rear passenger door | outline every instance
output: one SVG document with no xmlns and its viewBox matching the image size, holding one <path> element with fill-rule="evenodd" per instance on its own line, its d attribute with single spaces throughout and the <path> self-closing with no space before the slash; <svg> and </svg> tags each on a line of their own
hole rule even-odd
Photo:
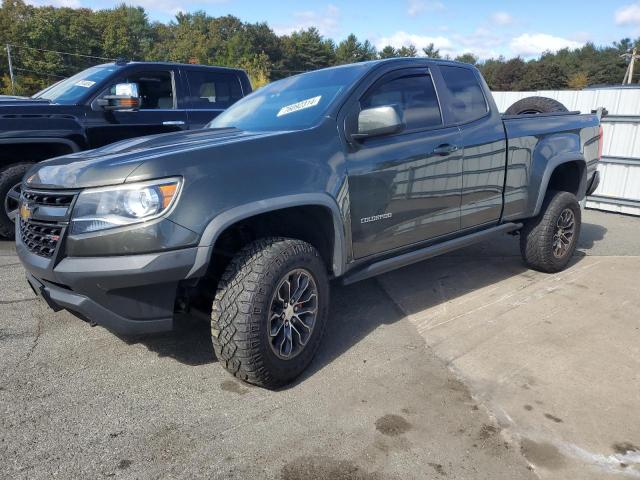
<svg viewBox="0 0 640 480">
<path fill-rule="evenodd" d="M 459 228 L 460 191 L 462 179 L 460 139 L 458 127 L 446 127 L 432 77 L 427 68 L 408 68 L 390 72 L 374 82 L 352 108 L 348 118 L 356 117 L 360 110 L 373 107 L 392 106 L 397 110 L 404 124 L 403 130 L 395 134 L 365 139 L 352 151 L 347 154 L 347 161 L 353 250 L 356 258 L 380 253 L 456 232 Z"/>
<path fill-rule="evenodd" d="M 206 69 L 193 69 L 185 68 L 184 73 L 187 81 L 188 91 L 186 102 L 191 129 L 197 129 L 203 127 L 231 105 L 243 97 L 242 85 L 238 76 L 231 72 L 218 71 Z"/>
<path fill-rule="evenodd" d="M 461 130 L 461 145 L 464 151 L 462 167 L 461 218 L 461 229 L 465 229 L 495 223 L 499 220 L 502 210 L 506 155 L 506 141 L 502 120 L 496 109 L 492 110 L 482 88 L 483 81 L 475 69 L 450 65 L 440 65 L 439 69 L 446 89 L 447 103 L 452 120 Z"/>
</svg>

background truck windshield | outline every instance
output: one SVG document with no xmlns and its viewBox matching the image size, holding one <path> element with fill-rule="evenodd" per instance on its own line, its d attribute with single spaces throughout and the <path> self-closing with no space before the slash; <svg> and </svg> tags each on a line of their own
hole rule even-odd
<svg viewBox="0 0 640 480">
<path fill-rule="evenodd" d="M 114 66 L 101 66 L 99 67 L 92 67 L 62 81 L 34 95 L 33 98 L 40 98 L 52 101 L 53 103 L 68 104 L 76 104 L 94 85 L 99 83 L 118 69 Z"/>
<path fill-rule="evenodd" d="M 211 122 L 209 128 L 233 127 L 251 131 L 294 130 L 308 128 L 317 124 L 334 100 L 370 68 L 364 63 L 349 66 L 315 71 L 281 80 L 268 85 L 239 101 Z"/>
</svg>

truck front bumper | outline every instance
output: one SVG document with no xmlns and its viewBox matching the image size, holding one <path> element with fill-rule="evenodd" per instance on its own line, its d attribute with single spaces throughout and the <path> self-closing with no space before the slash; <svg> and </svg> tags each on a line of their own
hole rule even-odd
<svg viewBox="0 0 640 480">
<path fill-rule="evenodd" d="M 31 252 L 18 240 L 16 244 L 17 252 L 27 272 L 27 279 L 36 294 L 43 298 L 53 310 L 67 309 L 85 319 L 103 326 L 116 333 L 127 335 L 163 332 L 172 329 L 175 299 L 179 282 L 187 277 L 196 259 L 197 247 L 153 253 L 122 256 L 96 257 L 67 257 L 55 264 L 50 260 Z"/>
</svg>

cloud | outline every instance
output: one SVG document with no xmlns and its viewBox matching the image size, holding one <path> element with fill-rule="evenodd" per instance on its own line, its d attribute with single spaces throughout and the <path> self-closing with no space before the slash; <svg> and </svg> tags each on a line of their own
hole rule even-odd
<svg viewBox="0 0 640 480">
<path fill-rule="evenodd" d="M 614 17 L 616 25 L 632 25 L 636 26 L 640 25 L 640 2 L 636 2 L 622 7 L 616 10 Z"/>
<path fill-rule="evenodd" d="M 277 25 L 273 27 L 274 32 L 279 35 L 288 35 L 296 31 L 303 30 L 313 27 L 317 28 L 323 36 L 330 36 L 339 33 L 340 11 L 335 5 L 329 4 L 324 11 L 309 10 L 307 11 L 300 11 L 293 14 L 295 22 L 287 25 Z"/>
<path fill-rule="evenodd" d="M 412 17 L 414 17 L 428 11 L 440 11 L 445 9 L 444 4 L 439 1 L 413 0 L 408 0 L 407 14 Z"/>
<path fill-rule="evenodd" d="M 490 20 L 495 24 L 502 26 L 510 25 L 514 22 L 514 18 L 508 13 L 503 11 L 494 12 L 490 17 Z"/>
<path fill-rule="evenodd" d="M 574 49 L 583 46 L 583 42 L 568 39 L 547 34 L 539 33 L 532 34 L 526 33 L 512 39 L 510 43 L 510 47 L 514 54 L 528 57 L 537 56 L 547 51 L 555 52 L 564 48 Z"/>
</svg>

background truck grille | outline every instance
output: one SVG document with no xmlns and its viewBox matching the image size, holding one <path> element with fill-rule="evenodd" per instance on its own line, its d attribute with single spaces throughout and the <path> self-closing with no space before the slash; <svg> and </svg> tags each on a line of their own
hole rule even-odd
<svg viewBox="0 0 640 480">
<path fill-rule="evenodd" d="M 27 219 L 19 218 L 19 227 L 20 239 L 29 251 L 43 257 L 50 258 L 55 255 L 68 223 L 72 205 L 77 192 L 63 191 L 39 191 L 26 189 L 22 191 L 21 205 L 27 205 L 33 214 Z"/>
<path fill-rule="evenodd" d="M 62 230 L 62 226 L 42 224 L 31 222 L 26 222 L 20 219 L 20 230 L 22 243 L 33 253 L 49 258 L 52 257 L 60 240 Z"/>
</svg>

